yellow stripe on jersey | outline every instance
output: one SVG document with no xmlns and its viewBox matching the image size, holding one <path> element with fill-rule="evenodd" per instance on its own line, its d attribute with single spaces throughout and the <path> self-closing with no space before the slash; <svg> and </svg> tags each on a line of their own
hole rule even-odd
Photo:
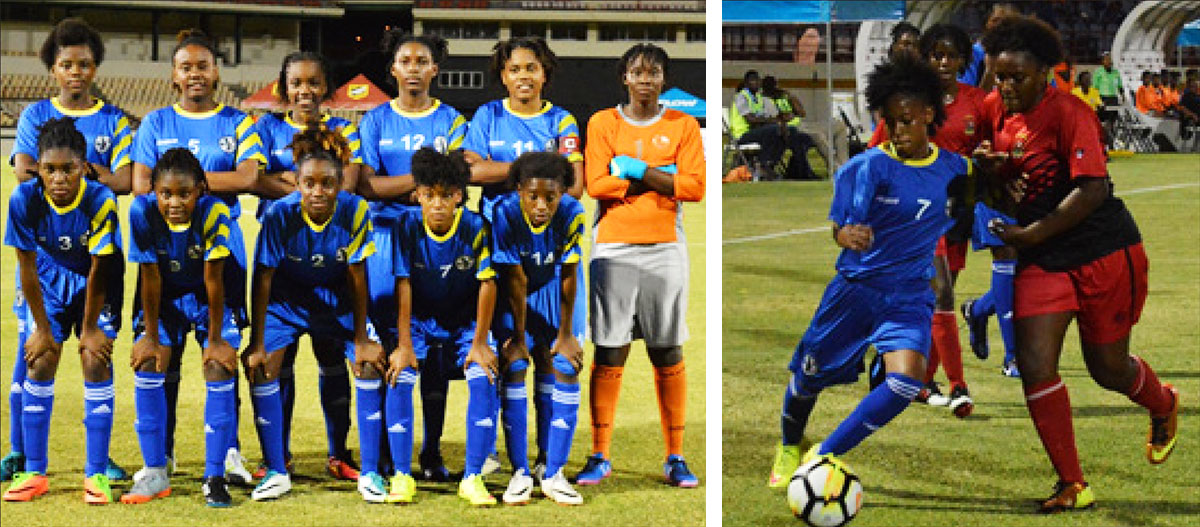
<svg viewBox="0 0 1200 527">
<path fill-rule="evenodd" d="M 118 119 L 115 134 L 119 134 L 126 130 L 130 128 L 129 122 L 126 116 L 122 115 L 123 116 Z"/>
<path fill-rule="evenodd" d="M 454 136 L 456 131 L 465 125 L 466 121 L 463 116 L 459 115 L 455 119 L 452 124 L 448 133 L 449 136 Z M 449 143 L 448 150 L 451 151 L 461 148 L 465 138 L 465 134 L 460 134 Z"/>
<path fill-rule="evenodd" d="M 497 274 L 494 268 L 490 264 L 490 252 L 488 247 L 484 246 L 478 255 L 477 260 L 479 265 L 481 265 L 485 262 L 489 262 L 486 267 L 482 267 L 477 271 L 476 278 L 479 280 L 487 280 L 495 278 Z"/>
<path fill-rule="evenodd" d="M 228 207 L 224 202 L 217 202 L 210 208 L 204 223 L 204 232 L 207 233 L 211 231 L 213 227 L 222 216 L 229 217 L 230 215 Z"/>
<path fill-rule="evenodd" d="M 111 154 L 113 159 L 119 160 L 117 164 L 116 169 L 132 162 L 130 157 L 127 155 L 122 159 L 122 155 L 132 142 L 133 134 L 128 134 L 123 137 L 113 149 Z"/>
<path fill-rule="evenodd" d="M 568 236 L 576 242 L 578 241 L 579 234 L 581 234 L 583 225 L 585 221 L 585 215 L 581 213 L 582 214 L 577 214 L 570 224 L 566 232 Z"/>
<path fill-rule="evenodd" d="M 367 218 L 368 206 L 366 200 L 359 200 L 352 225 L 353 239 L 347 247 L 347 257 L 355 255 L 361 247 L 363 251 L 362 257 L 365 258 L 375 253 L 374 241 L 367 241 L 367 232 L 373 230 L 372 222 Z"/>
<path fill-rule="evenodd" d="M 222 224 L 213 232 L 207 234 L 205 239 L 206 245 L 205 249 L 208 254 L 205 260 L 209 261 L 227 257 L 231 254 L 227 245 L 223 245 L 213 248 L 217 239 L 223 237 L 227 242 L 230 235 L 230 230 L 227 225 Z"/>
<path fill-rule="evenodd" d="M 487 227 L 480 229 L 472 243 L 472 249 L 477 252 L 478 252 L 483 244 L 485 237 L 487 233 Z"/>
<path fill-rule="evenodd" d="M 574 125 L 577 127 L 578 125 L 573 115 L 569 115 L 560 122 L 558 128 L 558 133 L 563 133 L 570 125 Z"/>
<path fill-rule="evenodd" d="M 253 120 L 248 116 L 245 116 L 242 120 L 238 125 L 235 130 L 235 134 L 240 140 L 244 139 L 244 136 L 253 124 Z"/>
<path fill-rule="evenodd" d="M 92 254 L 101 255 L 107 255 L 115 252 L 115 245 L 111 237 L 116 235 L 112 218 L 116 211 L 116 201 L 108 198 L 91 220 L 91 229 L 92 233 L 88 241 L 88 249 Z M 106 244 L 102 248 L 101 244 L 107 238 Z"/>
</svg>

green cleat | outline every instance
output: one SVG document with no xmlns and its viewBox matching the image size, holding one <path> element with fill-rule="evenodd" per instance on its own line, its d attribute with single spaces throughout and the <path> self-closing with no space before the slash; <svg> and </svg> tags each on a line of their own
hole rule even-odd
<svg viewBox="0 0 1200 527">
<path fill-rule="evenodd" d="M 786 488 L 792 475 L 800 465 L 800 445 L 784 445 L 780 442 L 776 447 L 774 462 L 768 483 L 768 488 Z"/>
<path fill-rule="evenodd" d="M 84 484 L 84 501 L 89 504 L 96 505 L 112 504 L 114 500 L 109 477 L 103 473 L 97 473 L 85 479 Z"/>
<path fill-rule="evenodd" d="M 395 473 L 390 480 L 390 487 L 388 493 L 384 499 L 385 503 L 398 503 L 405 504 L 414 502 L 416 488 L 414 478 L 408 474 Z"/>
<path fill-rule="evenodd" d="M 493 506 L 497 504 L 497 499 L 487 491 L 482 475 L 475 474 L 464 478 L 460 482 L 458 489 L 458 496 L 468 501 L 471 506 L 478 507 Z"/>
</svg>

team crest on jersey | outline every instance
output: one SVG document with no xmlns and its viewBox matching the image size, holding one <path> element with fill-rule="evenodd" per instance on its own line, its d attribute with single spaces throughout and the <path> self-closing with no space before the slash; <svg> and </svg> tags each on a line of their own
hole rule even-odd
<svg viewBox="0 0 1200 527">
<path fill-rule="evenodd" d="M 189 259 L 200 259 L 203 254 L 203 250 L 201 245 L 197 244 L 189 247 L 187 251 L 187 255 Z"/>
<path fill-rule="evenodd" d="M 455 263 L 455 269 L 462 271 L 470 270 L 474 266 L 475 260 L 472 256 L 464 255 L 456 258 Z"/>
<path fill-rule="evenodd" d="M 1026 145 L 1029 139 L 1029 134 L 1027 130 L 1021 130 L 1016 134 L 1011 151 L 1012 156 L 1019 158 L 1024 156 Z"/>
<path fill-rule="evenodd" d="M 94 148 L 98 153 L 103 154 L 107 153 L 107 152 L 111 146 L 112 140 L 111 136 L 99 135 L 94 140 Z"/>
<path fill-rule="evenodd" d="M 339 262 L 343 262 L 347 261 L 348 257 L 348 250 L 346 247 L 342 247 L 337 250 L 336 255 L 336 260 Z"/>
<path fill-rule="evenodd" d="M 550 138 L 545 141 L 543 152 L 554 152 L 558 150 L 558 142 L 556 138 Z"/>
<path fill-rule="evenodd" d="M 670 138 L 665 135 L 657 135 L 652 138 L 651 142 L 656 148 L 663 149 L 667 149 L 670 145 Z"/>
<path fill-rule="evenodd" d="M 973 136 L 975 133 L 975 120 L 973 115 L 968 114 L 964 118 L 964 134 L 969 137 Z"/>
<path fill-rule="evenodd" d="M 179 272 L 182 268 L 182 263 L 177 260 L 169 260 L 169 266 L 170 272 L 175 273 Z"/>
<path fill-rule="evenodd" d="M 446 153 L 448 149 L 448 142 L 446 137 L 442 136 L 437 136 L 434 140 L 434 149 L 440 153 Z"/>
<path fill-rule="evenodd" d="M 816 375 L 819 370 L 819 366 L 815 359 L 812 355 L 806 355 L 804 358 L 802 368 L 804 374 L 810 376 Z"/>
<path fill-rule="evenodd" d="M 234 137 L 230 136 L 224 136 L 219 139 L 218 143 L 221 150 L 226 153 L 230 154 L 234 152 L 236 148 L 236 143 Z"/>
</svg>

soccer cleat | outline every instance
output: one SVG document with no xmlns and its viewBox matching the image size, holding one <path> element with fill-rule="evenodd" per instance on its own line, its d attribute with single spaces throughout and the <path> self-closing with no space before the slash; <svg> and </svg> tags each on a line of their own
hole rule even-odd
<svg viewBox="0 0 1200 527">
<path fill-rule="evenodd" d="M 25 461 L 25 456 L 20 452 L 13 451 L 6 455 L 0 462 L 0 481 L 10 481 L 16 474 L 24 471 Z"/>
<path fill-rule="evenodd" d="M 445 466 L 440 453 L 426 455 L 422 453 L 419 457 L 419 461 L 421 468 L 422 479 L 426 481 L 438 482 L 442 483 L 451 481 L 451 476 L 449 471 Z"/>
<path fill-rule="evenodd" d="M 273 470 L 268 470 L 266 475 L 254 489 L 251 493 L 251 500 L 260 501 L 279 498 L 291 490 L 291 483 L 289 474 L 277 472 Z"/>
<path fill-rule="evenodd" d="M 498 471 L 502 466 L 498 453 L 494 452 L 486 458 L 481 470 L 481 475 L 486 476 Z"/>
<path fill-rule="evenodd" d="M 251 485 L 255 479 L 245 467 L 246 460 L 235 447 L 228 449 L 224 464 L 227 482 L 234 485 L 245 486 Z"/>
<path fill-rule="evenodd" d="M 597 453 L 587 458 L 584 468 L 576 475 L 576 484 L 582 486 L 599 484 L 602 480 L 610 475 L 612 471 L 612 465 L 610 461 L 604 458 L 602 453 Z"/>
<path fill-rule="evenodd" d="M 167 467 L 159 468 L 146 468 L 141 471 L 142 476 L 137 478 L 130 491 L 121 496 L 120 501 L 125 504 L 144 504 L 155 498 L 167 497 L 171 494 L 170 482 Z"/>
<path fill-rule="evenodd" d="M 1012 378 L 1019 378 L 1020 374 L 1017 366 L 1015 358 L 1011 360 L 1006 360 L 1002 368 L 1002 372 L 1001 373 L 1005 376 Z"/>
<path fill-rule="evenodd" d="M 774 462 L 768 483 L 768 488 L 786 488 L 793 474 L 800 465 L 800 460 L 801 456 L 799 444 L 793 445 L 785 445 L 779 442 L 776 446 Z"/>
<path fill-rule="evenodd" d="M 112 503 L 114 500 L 110 480 L 104 473 L 98 473 L 84 479 L 84 502 L 93 505 L 103 505 Z"/>
<path fill-rule="evenodd" d="M 150 467 L 143 467 L 134 473 L 131 479 L 135 483 L 136 483 L 145 476 Z M 177 472 L 177 466 L 175 460 L 171 457 L 167 455 L 167 466 L 171 467 L 167 477 Z"/>
<path fill-rule="evenodd" d="M 974 406 L 968 390 L 965 385 L 955 385 L 951 391 L 948 405 L 956 417 L 960 418 L 964 418 L 972 413 Z"/>
<path fill-rule="evenodd" d="M 931 381 L 922 388 L 914 399 L 915 402 L 924 403 L 933 406 L 945 406 L 949 404 L 951 399 L 942 394 L 937 383 Z"/>
<path fill-rule="evenodd" d="M 816 443 L 811 446 L 800 460 L 800 465 L 805 464 L 812 460 L 817 458 L 821 447 L 821 443 Z"/>
<path fill-rule="evenodd" d="M 541 479 L 540 485 L 543 495 L 560 505 L 581 505 L 583 502 L 583 498 L 571 485 L 567 479 L 561 467 L 556 473 L 549 477 Z"/>
<path fill-rule="evenodd" d="M 13 475 L 13 481 L 4 493 L 2 497 L 3 501 L 20 502 L 27 502 L 36 497 L 46 494 L 49 489 L 48 478 L 43 474 L 35 472 L 19 472 Z"/>
<path fill-rule="evenodd" d="M 969 332 L 970 347 L 979 360 L 986 360 L 990 352 L 987 337 L 987 327 L 988 317 L 974 317 L 972 314 L 972 309 L 974 302 L 978 299 L 969 299 L 961 305 L 961 310 L 964 322 L 966 322 Z"/>
<path fill-rule="evenodd" d="M 1090 486 L 1085 483 L 1074 483 L 1059 481 L 1055 486 L 1055 492 L 1039 506 L 1038 512 L 1048 514 L 1071 510 L 1080 510 L 1092 507 L 1095 503 L 1094 494 Z"/>
<path fill-rule="evenodd" d="M 412 503 L 414 499 L 416 490 L 414 478 L 408 474 L 395 473 L 390 480 L 390 487 L 385 499 L 385 503 Z"/>
<path fill-rule="evenodd" d="M 361 473 L 357 481 L 358 490 L 365 501 L 369 503 L 385 503 L 389 493 L 384 478 L 376 472 Z"/>
<path fill-rule="evenodd" d="M 332 456 L 328 458 L 326 468 L 328 473 L 334 478 L 338 480 L 351 481 L 356 481 L 360 475 L 359 470 L 350 459 L 341 459 L 337 457 Z M 349 453 L 345 456 L 349 458 Z"/>
<path fill-rule="evenodd" d="M 496 498 L 488 492 L 484 483 L 483 476 L 477 474 L 464 477 L 460 482 L 458 488 L 458 496 L 468 501 L 470 505 L 475 507 L 492 506 L 497 504 Z"/>
<path fill-rule="evenodd" d="M 1172 452 L 1176 442 L 1177 418 L 1180 405 L 1180 395 L 1179 390 L 1169 383 L 1162 383 L 1173 396 L 1173 403 L 1171 411 L 1166 416 L 1151 416 L 1151 422 L 1147 442 L 1147 459 L 1152 464 L 1162 464 Z"/>
<path fill-rule="evenodd" d="M 695 488 L 698 484 L 698 480 L 694 474 L 689 470 L 686 463 L 682 457 L 677 455 L 670 455 L 664 465 L 664 475 L 667 481 L 670 485 L 684 488 Z"/>
<path fill-rule="evenodd" d="M 222 476 L 213 476 L 205 479 L 202 484 L 202 492 L 205 498 L 206 505 L 210 507 L 223 508 L 232 506 L 232 499 L 228 492 L 225 478 Z"/>
<path fill-rule="evenodd" d="M 106 467 L 104 472 L 110 481 L 124 481 L 129 479 L 128 472 L 114 462 L 110 457 L 107 461 Z"/>
<path fill-rule="evenodd" d="M 522 505 L 526 504 L 530 501 L 534 484 L 533 478 L 523 469 L 517 469 L 513 474 L 505 491 L 502 497 L 504 503 L 510 505 Z"/>
</svg>

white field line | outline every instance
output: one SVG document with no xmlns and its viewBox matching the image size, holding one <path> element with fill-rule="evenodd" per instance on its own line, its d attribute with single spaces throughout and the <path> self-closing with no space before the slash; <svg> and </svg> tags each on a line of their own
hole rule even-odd
<svg viewBox="0 0 1200 527">
<path fill-rule="evenodd" d="M 790 230 L 760 235 L 724 240 L 722 245 L 730 245 L 754 242 L 790 236 L 802 234 L 821 232 L 829 232 L 830 226 L 824 226 Z M 1123 196 L 1175 189 L 1194 187 L 1200 186 L 1200 183 L 1181 183 L 1176 184 L 1139 188 L 1117 193 L 1118 196 Z"/>
</svg>

